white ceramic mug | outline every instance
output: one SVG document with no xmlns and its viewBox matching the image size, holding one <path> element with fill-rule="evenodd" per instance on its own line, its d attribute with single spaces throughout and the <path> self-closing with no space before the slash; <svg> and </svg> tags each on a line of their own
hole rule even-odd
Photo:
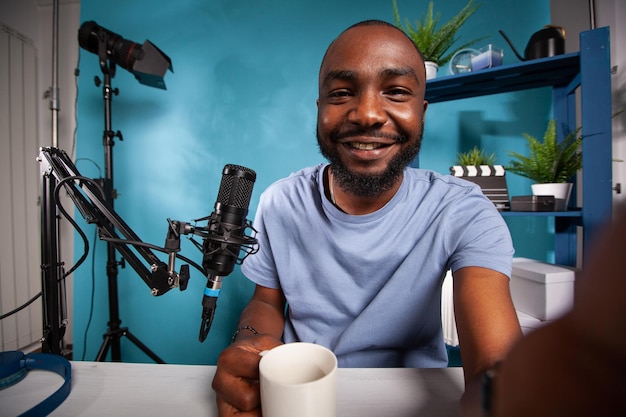
<svg viewBox="0 0 626 417">
<path fill-rule="evenodd" d="M 259 367 L 262 413 L 264 417 L 335 417 L 337 406 L 336 396 L 337 386 L 337 359 L 333 352 L 323 346 L 304 342 L 297 342 L 278 346 L 268 351 L 263 352 Z"/>
</svg>

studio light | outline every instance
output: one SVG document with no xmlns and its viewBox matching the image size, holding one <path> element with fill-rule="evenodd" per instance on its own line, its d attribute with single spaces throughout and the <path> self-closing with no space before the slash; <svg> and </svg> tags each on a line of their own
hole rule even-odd
<svg viewBox="0 0 626 417">
<path fill-rule="evenodd" d="M 99 56 L 102 66 L 106 59 L 131 72 L 140 83 L 154 88 L 166 89 L 163 78 L 167 70 L 173 71 L 170 58 L 147 39 L 142 46 L 100 26 L 94 21 L 89 21 L 82 24 L 79 30 L 78 39 L 80 47 Z"/>
</svg>

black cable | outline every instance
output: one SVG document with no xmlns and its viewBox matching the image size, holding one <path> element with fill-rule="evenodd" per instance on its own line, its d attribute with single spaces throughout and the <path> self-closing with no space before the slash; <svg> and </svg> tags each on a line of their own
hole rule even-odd
<svg viewBox="0 0 626 417">
<path fill-rule="evenodd" d="M 98 171 L 98 177 L 102 178 L 102 170 L 100 166 L 93 160 L 89 158 L 77 158 L 75 162 L 76 164 L 81 161 L 86 161 L 90 162 L 95 166 Z M 96 182 L 93 182 L 98 185 L 100 185 Z"/>
<path fill-rule="evenodd" d="M 64 183 L 77 180 L 84 181 L 93 184 L 103 196 L 104 193 L 99 184 L 89 178 L 81 176 L 70 176 L 58 182 L 54 191 L 54 195 L 57 207 L 67 220 L 79 234 L 83 240 L 84 248 L 83 254 L 73 267 L 64 274 L 63 278 L 67 277 L 71 273 L 77 269 L 87 258 L 89 251 L 89 242 L 84 232 L 73 218 L 69 215 L 60 202 L 59 195 L 61 187 Z M 83 351 L 82 360 L 85 360 L 86 349 L 88 329 L 89 329 L 93 315 L 95 294 L 95 273 L 94 269 L 95 261 L 95 248 L 97 232 L 97 228 L 94 232 L 94 250 L 92 253 L 92 284 L 90 310 L 88 321 L 84 335 L 83 344 Z"/>
<path fill-rule="evenodd" d="M 92 253 L 92 266 L 91 270 L 92 284 L 90 302 L 90 306 L 89 317 L 85 329 L 83 337 L 83 352 L 81 360 L 84 361 L 87 349 L 87 338 L 89 329 L 91 325 L 92 320 L 94 311 L 95 295 L 95 259 L 97 239 L 97 227 L 94 231 L 94 238 L 93 236 L 94 244 L 94 249 Z"/>
<path fill-rule="evenodd" d="M 60 202 L 59 195 L 61 186 L 66 182 L 78 180 L 87 182 L 92 184 L 97 188 L 101 195 L 105 193 L 97 182 L 89 178 L 81 176 L 71 176 L 65 178 L 59 182 L 55 188 L 54 193 L 56 204 L 60 211 L 80 235 L 83 241 L 85 249 L 82 256 L 77 262 L 63 277 L 67 276 L 72 272 L 76 270 L 85 260 L 89 251 L 89 242 L 84 232 L 73 218 L 69 215 Z M 97 227 L 94 231 L 94 249 L 92 253 L 92 282 L 90 308 L 89 316 L 83 337 L 83 352 L 81 360 L 85 361 L 85 357 L 87 348 L 87 337 L 93 316 L 95 295 L 95 260 L 97 236 Z"/>
<path fill-rule="evenodd" d="M 76 149 L 77 138 L 78 122 L 78 107 L 79 85 L 79 78 L 80 70 L 79 70 L 81 54 L 80 52 L 81 50 L 80 45 L 78 48 L 77 60 L 77 64 L 74 71 L 75 79 L 75 86 L 76 92 L 74 102 L 74 118 L 75 124 L 72 137 L 72 144 L 71 148 L 70 157 L 75 157 L 74 153 Z"/>
<path fill-rule="evenodd" d="M 69 176 L 60 181 L 55 188 L 55 192 L 56 204 L 67 219 L 82 237 L 86 247 L 85 252 L 88 252 L 88 242 L 84 234 L 78 225 L 67 213 L 60 203 L 59 194 L 60 186 L 66 182 L 77 180 L 88 182 L 95 186 L 103 197 L 104 199 L 104 192 L 97 182 L 89 178 L 82 176 Z M 102 237 L 100 239 L 108 242 L 124 244 L 135 246 L 140 246 L 155 250 L 169 255 L 170 251 L 162 247 L 145 242 L 106 237 Z M 205 274 L 205 270 L 200 265 L 188 258 L 182 255 L 176 254 L 176 258 L 180 259 L 188 263 L 203 274 Z M 84 253 L 83 256 L 71 270 L 65 276 L 76 269 L 84 260 L 86 253 Z"/>
<path fill-rule="evenodd" d="M 81 360 L 84 362 L 87 348 L 87 337 L 93 316 L 95 295 L 95 260 L 97 237 L 97 227 L 94 231 L 94 249 L 92 255 L 92 279 L 91 298 L 89 316 L 85 330 L 83 340 L 83 352 Z M 70 154 L 73 158 L 77 140 L 78 120 L 78 107 L 79 79 L 80 71 L 79 69 L 81 53 L 81 49 L 79 46 L 78 53 L 77 65 L 74 72 L 75 78 L 75 84 L 76 92 L 74 104 L 75 115 L 75 126 L 73 134 L 72 146 Z M 98 170 L 100 178 L 103 176 L 99 165 L 93 160 L 86 158 L 77 158 L 75 162 L 77 163 L 81 160 L 86 160 L 92 162 Z M 86 245 L 88 248 L 88 241 L 86 241 Z"/>
<path fill-rule="evenodd" d="M 66 219 L 79 234 L 83 240 L 84 248 L 83 254 L 75 264 L 65 273 L 59 281 L 63 280 L 77 269 L 87 258 L 89 251 L 89 242 L 85 234 L 76 221 L 70 216 L 61 203 L 59 194 L 62 186 L 68 182 L 77 180 L 89 183 L 96 187 L 100 194 L 104 197 L 104 192 L 99 183 L 89 178 L 82 176 L 69 176 L 59 181 L 55 187 L 54 192 L 55 204 Z M 94 311 L 95 291 L 95 260 L 97 236 L 97 227 L 94 233 L 94 249 L 92 253 L 92 283 L 90 309 L 89 316 L 83 337 L 83 350 L 82 359 L 84 362 L 87 349 L 88 332 L 91 325 Z M 145 247 L 168 254 L 172 252 L 164 248 L 151 244 L 145 242 L 105 237 L 101 237 L 101 239 L 110 242 Z M 38 298 L 42 296 L 41 292 L 25 304 L 10 312 L 4 315 L 0 316 L 0 320 L 18 312 L 34 302 Z M 182 255 L 176 254 L 176 258 L 180 259 L 194 267 L 203 274 L 206 274 L 204 268 L 190 259 Z"/>
<path fill-rule="evenodd" d="M 84 250 L 83 254 L 76 264 L 61 276 L 56 282 L 60 282 L 63 280 L 73 272 L 83 263 L 87 256 L 89 251 L 89 243 L 84 233 L 75 221 L 68 214 L 64 207 L 60 204 L 59 195 L 60 186 L 65 182 L 76 179 L 82 179 L 82 177 L 76 177 L 72 178 L 67 178 L 59 182 L 55 188 L 54 193 L 55 202 L 59 210 L 81 236 L 84 244 Z M 4 314 L 0 315 L 0 320 L 6 319 L 24 309 L 30 305 L 44 294 L 40 292 L 20 306 Z"/>
<path fill-rule="evenodd" d="M 39 292 L 38 294 L 22 305 L 7 313 L 0 315 L 0 320 L 2 320 L 22 310 L 27 307 L 35 301 L 40 297 L 42 296 L 42 292 Z"/>
<path fill-rule="evenodd" d="M 85 261 L 89 251 L 89 243 L 85 234 L 77 223 L 68 213 L 61 204 L 59 197 L 60 187 L 66 182 L 77 180 L 89 181 L 95 184 L 102 193 L 99 185 L 88 178 L 80 176 L 71 176 L 59 181 L 54 190 L 54 194 L 56 205 L 59 210 L 73 227 L 79 234 L 83 240 L 84 248 L 83 254 L 79 260 L 63 275 L 63 279 L 70 275 L 73 272 Z"/>
</svg>

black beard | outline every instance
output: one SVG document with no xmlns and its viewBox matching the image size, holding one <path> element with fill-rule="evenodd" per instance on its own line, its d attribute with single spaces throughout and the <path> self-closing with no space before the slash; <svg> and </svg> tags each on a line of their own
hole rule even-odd
<svg viewBox="0 0 626 417">
<path fill-rule="evenodd" d="M 330 163 L 332 168 L 333 178 L 344 191 L 358 197 L 376 197 L 391 189 L 402 175 L 404 168 L 410 164 L 418 154 L 421 147 L 423 132 L 423 121 L 422 126 L 417 136 L 408 147 L 393 157 L 385 171 L 379 174 L 362 174 L 352 171 L 342 161 L 335 147 L 327 144 L 319 138 L 319 129 L 316 133 L 319 148 L 321 153 Z M 401 134 L 394 138 L 398 143 L 409 143 L 407 135 Z M 330 143 L 337 145 L 337 140 L 340 136 L 335 132 L 330 132 Z M 371 137 L 380 137 L 384 136 L 376 132 L 358 132 Z M 352 135 L 356 132 L 352 132 L 349 134 L 340 135 L 344 137 Z"/>
</svg>

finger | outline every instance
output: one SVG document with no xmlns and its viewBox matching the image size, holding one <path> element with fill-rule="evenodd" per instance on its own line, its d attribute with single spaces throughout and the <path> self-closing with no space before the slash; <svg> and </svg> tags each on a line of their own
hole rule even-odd
<svg viewBox="0 0 626 417">
<path fill-rule="evenodd" d="M 237 377 L 252 379 L 258 379 L 258 375 L 259 362 L 261 358 L 259 354 L 260 350 L 246 345 L 231 345 L 222 352 L 218 358 L 217 369 L 221 369 Z"/>
<path fill-rule="evenodd" d="M 258 368 L 261 357 L 259 354 L 263 351 L 271 349 L 276 346 L 283 343 L 276 338 L 264 336 L 257 336 L 239 341 L 238 341 L 226 348 L 219 356 L 217 365 L 218 369 L 223 368 L 229 373 L 239 377 L 253 379 L 258 379 Z"/>
<path fill-rule="evenodd" d="M 212 386 L 216 393 L 216 397 L 220 401 L 227 403 L 239 410 L 249 411 L 259 407 L 260 403 L 260 391 L 258 379 L 246 378 L 236 376 L 223 369 L 218 367 L 213 381 Z"/>
<path fill-rule="evenodd" d="M 265 335 L 259 335 L 240 339 L 232 345 L 242 349 L 247 350 L 251 352 L 259 353 L 266 350 L 269 350 L 284 343 L 281 340 L 271 336 Z"/>
<path fill-rule="evenodd" d="M 250 410 L 246 411 L 242 411 L 233 406 L 233 405 L 226 402 L 218 399 L 217 403 L 218 413 L 218 417 L 261 417 L 261 411 L 260 407 Z"/>
<path fill-rule="evenodd" d="M 229 404 L 238 410 L 249 411 L 259 407 L 260 402 L 259 371 L 260 352 L 270 349 L 283 342 L 273 337 L 263 336 L 254 336 L 256 337 L 242 339 L 229 346 L 220 354 L 215 375 L 212 384 L 217 398 L 222 402 Z"/>
</svg>

